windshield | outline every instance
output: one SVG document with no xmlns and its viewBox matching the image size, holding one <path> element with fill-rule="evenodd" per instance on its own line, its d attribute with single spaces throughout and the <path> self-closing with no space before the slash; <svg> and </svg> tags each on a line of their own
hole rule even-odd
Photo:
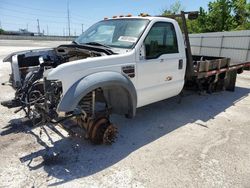
<svg viewBox="0 0 250 188">
<path fill-rule="evenodd" d="M 142 19 L 119 19 L 115 20 L 104 20 L 100 22 L 99 22 L 92 26 L 74 41 L 78 43 L 78 44 L 95 43 L 99 43 L 99 44 L 111 47 L 124 48 L 132 48 L 134 45 L 138 40 L 145 28 L 149 21 L 150 20 Z"/>
</svg>

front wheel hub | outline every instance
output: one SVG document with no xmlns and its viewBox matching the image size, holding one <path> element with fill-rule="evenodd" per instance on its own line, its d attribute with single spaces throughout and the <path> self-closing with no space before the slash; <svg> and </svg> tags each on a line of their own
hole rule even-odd
<svg viewBox="0 0 250 188">
<path fill-rule="evenodd" d="M 118 133 L 117 128 L 112 124 L 110 122 L 107 117 L 102 117 L 93 122 L 88 134 L 89 135 L 89 139 L 95 144 L 111 144 L 115 141 L 117 133 Z"/>
</svg>

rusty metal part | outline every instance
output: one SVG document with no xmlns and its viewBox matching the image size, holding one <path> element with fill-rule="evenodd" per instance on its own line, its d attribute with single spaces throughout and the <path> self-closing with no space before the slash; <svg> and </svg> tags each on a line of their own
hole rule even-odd
<svg viewBox="0 0 250 188">
<path fill-rule="evenodd" d="M 108 118 L 103 116 L 95 119 L 89 118 L 85 122 L 81 121 L 83 120 L 77 121 L 79 126 L 85 129 L 85 138 L 90 140 L 92 143 L 97 144 L 112 144 L 116 138 L 116 136 L 118 132 L 116 127 L 110 123 L 109 119 Z"/>
<path fill-rule="evenodd" d="M 116 134 L 117 136 L 118 131 L 116 127 L 111 124 L 110 124 L 104 133 L 103 138 L 103 143 L 106 144 L 110 144 L 114 143 L 114 142 L 117 137 Z"/>
<path fill-rule="evenodd" d="M 93 112 L 94 108 L 93 110 L 94 103 L 93 99 L 93 95 L 92 93 L 89 93 L 80 101 L 79 106 L 81 107 L 82 111 L 84 111 L 89 117 L 92 116 Z"/>
<path fill-rule="evenodd" d="M 110 122 L 108 117 L 106 116 L 102 116 L 98 118 L 92 119 L 94 118 L 89 117 L 83 120 L 84 119 L 80 116 L 76 116 L 75 118 L 71 118 L 64 122 L 54 122 L 57 124 L 69 133 L 70 135 L 80 137 L 80 138 L 84 137 L 84 138 L 89 140 L 94 144 L 110 144 L 114 143 L 114 142 L 117 137 L 118 132 L 116 127 L 112 124 Z"/>
<path fill-rule="evenodd" d="M 85 129 L 85 138 L 90 140 L 92 143 L 97 144 L 112 144 L 114 141 L 116 137 L 117 132 L 117 128 L 112 125 L 109 120 L 109 114 L 105 108 L 105 112 L 101 111 L 97 111 L 95 103 L 96 99 L 96 91 L 93 91 L 89 93 L 80 101 L 79 106 L 82 112 L 82 114 L 76 118 L 77 123 L 81 128 Z"/>
<path fill-rule="evenodd" d="M 106 118 L 101 118 L 99 119 L 94 123 L 90 132 L 90 138 L 91 142 L 93 142 L 95 144 L 102 144 L 103 142 L 103 137 L 106 130 L 109 125 L 109 120 Z"/>
</svg>

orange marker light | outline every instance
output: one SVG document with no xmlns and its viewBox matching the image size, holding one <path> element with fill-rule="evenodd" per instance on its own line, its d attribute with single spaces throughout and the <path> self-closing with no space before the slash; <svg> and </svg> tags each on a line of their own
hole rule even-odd
<svg viewBox="0 0 250 188">
<path fill-rule="evenodd" d="M 142 13 L 138 16 L 145 17 L 149 16 L 150 15 L 146 13 Z"/>
</svg>

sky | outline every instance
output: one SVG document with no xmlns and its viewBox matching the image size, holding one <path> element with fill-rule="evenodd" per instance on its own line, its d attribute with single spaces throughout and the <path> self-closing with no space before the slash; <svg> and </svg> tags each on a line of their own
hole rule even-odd
<svg viewBox="0 0 250 188">
<path fill-rule="evenodd" d="M 67 2 L 69 5 L 69 12 L 71 27 L 71 35 L 79 35 L 91 25 L 101 20 L 105 17 L 111 17 L 115 15 L 126 15 L 128 14 L 137 15 L 141 13 L 147 13 L 151 15 L 157 15 L 161 14 L 163 10 L 170 7 L 175 1 L 173 0 L 0 0 L 0 27 L 6 30 L 11 30 L 28 29 L 29 31 L 36 32 L 38 31 L 37 24 L 38 26 L 37 19 L 39 20 L 40 32 L 44 31 L 44 34 L 55 35 L 68 35 L 67 6 Z M 210 0 L 188 0 L 190 1 L 180 0 L 183 6 L 185 11 L 190 11 L 199 10 L 199 6 L 207 9 L 207 5 Z"/>
</svg>

